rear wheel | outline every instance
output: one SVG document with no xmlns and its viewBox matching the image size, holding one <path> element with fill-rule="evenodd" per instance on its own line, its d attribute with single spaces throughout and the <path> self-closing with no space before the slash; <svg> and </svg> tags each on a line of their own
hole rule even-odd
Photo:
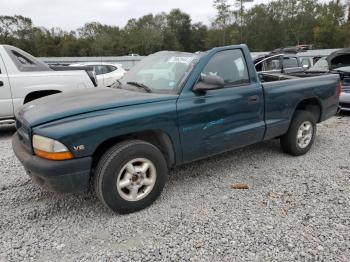
<svg viewBox="0 0 350 262">
<path fill-rule="evenodd" d="M 96 169 L 94 183 L 95 191 L 100 200 L 108 207 L 114 211 L 120 213 L 128 213 L 137 211 L 147 207 L 159 196 L 166 182 L 168 174 L 168 168 L 164 157 L 158 148 L 151 144 L 140 140 L 130 140 L 118 144 L 110 149 L 103 155 L 98 164 Z"/>
<path fill-rule="evenodd" d="M 316 121 L 314 115 L 308 111 L 297 110 L 295 113 L 287 133 L 280 138 L 281 146 L 283 151 L 291 155 L 296 156 L 303 155 L 309 151 L 314 141 L 316 133 Z"/>
</svg>

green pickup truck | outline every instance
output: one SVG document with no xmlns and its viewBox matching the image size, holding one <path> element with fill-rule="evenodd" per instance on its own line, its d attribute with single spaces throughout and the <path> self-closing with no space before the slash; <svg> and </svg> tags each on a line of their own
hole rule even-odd
<svg viewBox="0 0 350 262">
<path fill-rule="evenodd" d="M 341 89 L 338 75 L 329 74 L 320 76 L 301 78 L 272 74 L 257 74 L 248 49 L 244 44 L 217 48 L 201 53 L 189 53 L 164 51 L 149 56 L 136 65 L 112 88 L 92 89 L 54 95 L 34 101 L 22 107 L 16 120 L 17 131 L 13 138 L 13 149 L 29 176 L 40 185 L 48 190 L 66 192 L 89 190 L 91 183 L 100 200 L 108 207 L 119 213 L 133 212 L 149 206 L 160 194 L 166 182 L 169 168 L 269 139 L 279 138 L 284 152 L 297 156 L 305 154 L 313 144 L 316 133 L 316 124 L 333 116 L 337 111 Z"/>
</svg>

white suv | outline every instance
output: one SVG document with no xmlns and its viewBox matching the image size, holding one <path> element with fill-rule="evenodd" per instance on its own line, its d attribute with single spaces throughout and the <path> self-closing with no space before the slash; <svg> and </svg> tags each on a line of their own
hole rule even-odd
<svg viewBox="0 0 350 262">
<path fill-rule="evenodd" d="M 117 64 L 100 62 L 88 62 L 84 63 L 77 63 L 69 65 L 71 66 L 84 66 L 93 67 L 95 71 L 98 84 L 99 87 L 108 87 L 110 86 L 118 80 L 122 78 L 126 72 L 123 68 L 121 64 Z"/>
</svg>

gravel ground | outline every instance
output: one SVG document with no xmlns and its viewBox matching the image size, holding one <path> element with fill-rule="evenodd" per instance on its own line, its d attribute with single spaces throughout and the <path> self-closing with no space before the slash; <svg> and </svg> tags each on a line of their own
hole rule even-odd
<svg viewBox="0 0 350 262">
<path fill-rule="evenodd" d="M 319 125 L 316 142 L 310 153 L 301 157 L 292 157 L 281 153 L 277 140 L 262 143 L 178 168 L 174 170 L 162 195 L 150 208 L 130 215 L 117 215 L 105 208 L 92 193 L 59 195 L 43 191 L 31 182 L 12 152 L 10 139 L 14 128 L 2 127 L 0 133 L 0 207 L 0 261 L 34 260 L 39 261 L 202 261 L 350 261 L 350 115 L 333 118 Z M 229 186 L 235 183 L 244 183 L 250 186 L 247 190 L 233 189 Z"/>
</svg>

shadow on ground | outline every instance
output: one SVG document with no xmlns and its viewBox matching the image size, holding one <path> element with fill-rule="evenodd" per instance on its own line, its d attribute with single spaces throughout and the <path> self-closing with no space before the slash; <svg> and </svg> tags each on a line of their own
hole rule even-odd
<svg viewBox="0 0 350 262">
<path fill-rule="evenodd" d="M 8 138 L 12 136 L 15 132 L 16 130 L 15 125 L 0 125 L 0 138 Z"/>
<path fill-rule="evenodd" d="M 350 115 L 350 111 L 342 111 L 338 113 L 337 116 L 344 117 L 349 117 Z"/>
</svg>

